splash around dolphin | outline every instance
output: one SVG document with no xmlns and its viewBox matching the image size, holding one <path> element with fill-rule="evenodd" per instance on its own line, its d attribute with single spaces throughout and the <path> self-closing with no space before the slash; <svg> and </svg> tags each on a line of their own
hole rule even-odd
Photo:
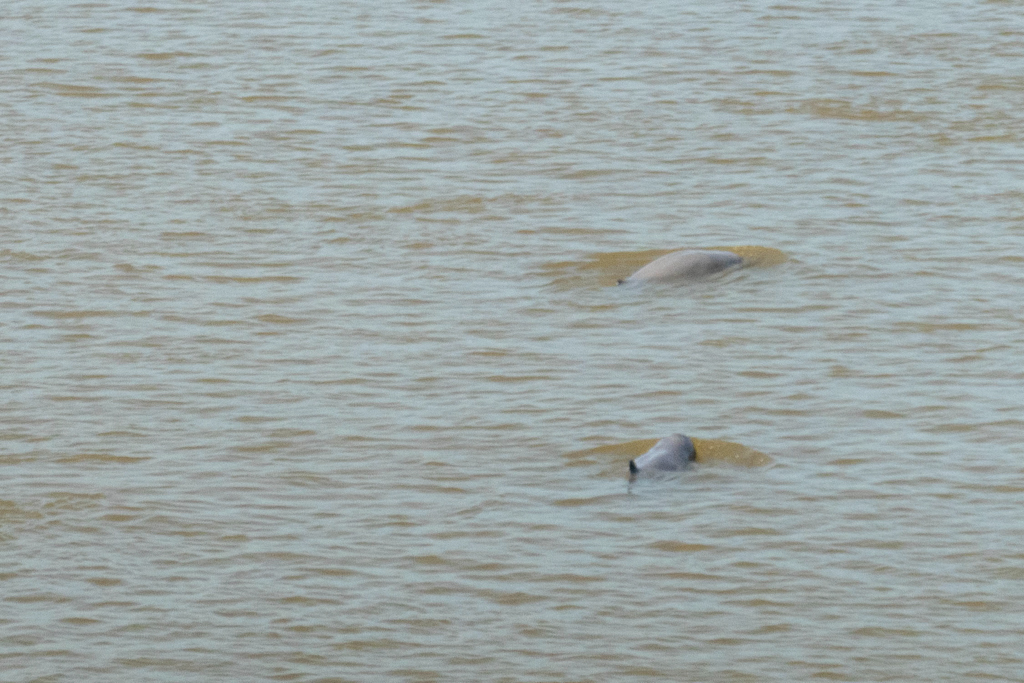
<svg viewBox="0 0 1024 683">
<path fill-rule="evenodd" d="M 625 279 L 619 280 L 617 284 L 646 283 L 661 283 L 682 280 L 699 280 L 741 266 L 744 261 L 740 256 L 732 252 L 721 250 L 699 250 L 687 249 L 666 254 L 644 266 Z"/>
<path fill-rule="evenodd" d="M 655 475 L 659 473 L 680 471 L 689 468 L 696 459 L 696 450 L 691 439 L 681 434 L 676 433 L 662 439 L 646 452 L 629 462 L 630 481 L 643 476 Z"/>
<path fill-rule="evenodd" d="M 620 479 L 623 472 L 624 459 L 634 458 L 634 466 L 649 451 L 653 450 L 660 439 L 648 438 L 608 444 L 605 437 L 597 437 L 604 444 L 563 454 L 566 465 L 572 467 L 592 467 L 600 476 L 612 479 Z M 739 443 L 714 439 L 688 437 L 696 451 L 694 465 L 726 465 L 749 468 L 771 467 L 775 461 L 771 456 Z"/>
</svg>

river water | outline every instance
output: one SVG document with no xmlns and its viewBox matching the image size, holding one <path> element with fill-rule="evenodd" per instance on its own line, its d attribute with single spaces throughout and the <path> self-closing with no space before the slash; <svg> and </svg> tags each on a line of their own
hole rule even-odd
<svg viewBox="0 0 1024 683">
<path fill-rule="evenodd" d="M 529 0 L 524 3 L 115 0 L 75 4 L 12 0 L 0 20 L 0 606 L 0 666 L 7 681 L 1019 681 L 1024 670 L 1024 362 L 1024 15 L 1018 2 L 643 2 Z M 618 287 L 614 283 L 657 255 L 683 247 L 735 248 L 751 266 L 700 283 Z M 682 477 L 628 483 L 627 460 L 673 431 L 695 437 L 701 462 Z"/>
</svg>

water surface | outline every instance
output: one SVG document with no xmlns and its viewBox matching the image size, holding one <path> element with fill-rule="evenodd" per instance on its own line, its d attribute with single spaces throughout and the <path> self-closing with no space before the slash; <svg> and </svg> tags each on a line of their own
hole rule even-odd
<svg viewBox="0 0 1024 683">
<path fill-rule="evenodd" d="M 0 473 L 0 655 L 7 678 L 20 681 L 565 681 L 1020 680 L 1024 588 L 1021 352 L 1024 242 L 1024 20 L 1014 3 L 670 3 L 550 2 L 242 3 L 50 3 L 22 0 L 7 7 L 0 63 L 0 390 Z M 672 432 L 765 455 L 757 463 L 713 459 L 672 481 L 628 485 L 626 465 L 632 450 Z M 661 253 L 686 247 L 749 249 L 765 258 L 719 279 L 682 286 L 616 287 L 615 281 Z"/>
</svg>

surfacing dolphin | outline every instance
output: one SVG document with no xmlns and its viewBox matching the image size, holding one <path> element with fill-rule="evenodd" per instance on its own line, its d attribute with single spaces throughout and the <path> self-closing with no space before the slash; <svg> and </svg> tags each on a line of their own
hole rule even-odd
<svg viewBox="0 0 1024 683">
<path fill-rule="evenodd" d="M 629 462 L 630 477 L 631 481 L 641 476 L 662 472 L 671 472 L 686 469 L 696 458 L 695 448 L 690 438 L 677 433 L 661 439 L 647 452 Z"/>
<path fill-rule="evenodd" d="M 677 280 L 692 280 L 705 278 L 723 271 L 742 265 L 743 259 L 735 253 L 718 250 L 681 250 L 664 255 L 642 267 L 624 280 L 619 280 L 618 284 L 653 282 L 667 282 Z"/>
</svg>

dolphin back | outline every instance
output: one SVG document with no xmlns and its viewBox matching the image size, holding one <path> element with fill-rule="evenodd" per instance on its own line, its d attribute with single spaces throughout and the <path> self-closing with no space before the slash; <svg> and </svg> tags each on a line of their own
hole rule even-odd
<svg viewBox="0 0 1024 683">
<path fill-rule="evenodd" d="M 695 449 L 691 439 L 681 434 L 674 434 L 658 441 L 652 448 L 642 455 L 629 462 L 629 467 L 631 478 L 635 478 L 650 473 L 679 471 L 688 468 L 696 458 Z"/>
<path fill-rule="evenodd" d="M 621 283 L 648 282 L 665 282 L 682 279 L 701 279 L 741 265 L 744 259 L 732 252 L 716 250 L 682 250 L 665 255 L 640 268 Z"/>
</svg>

